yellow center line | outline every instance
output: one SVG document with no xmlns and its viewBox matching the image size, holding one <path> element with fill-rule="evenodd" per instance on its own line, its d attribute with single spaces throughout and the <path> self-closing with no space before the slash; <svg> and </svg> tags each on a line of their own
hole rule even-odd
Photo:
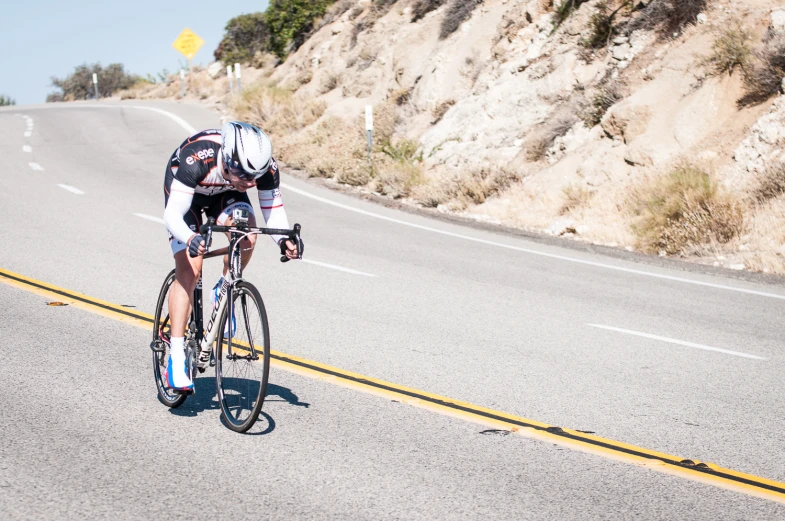
<svg viewBox="0 0 785 521">
<path fill-rule="evenodd" d="M 724 468 L 714 464 L 679 457 L 561 427 L 553 426 L 540 422 L 377 379 L 276 351 L 271 352 L 273 366 L 294 373 L 383 397 L 476 423 L 514 432 L 521 435 L 672 475 L 778 502 L 785 503 L 785 483 Z M 0 268 L 0 281 L 20 289 L 59 300 L 100 315 L 150 329 L 154 316 L 65 289 Z"/>
</svg>

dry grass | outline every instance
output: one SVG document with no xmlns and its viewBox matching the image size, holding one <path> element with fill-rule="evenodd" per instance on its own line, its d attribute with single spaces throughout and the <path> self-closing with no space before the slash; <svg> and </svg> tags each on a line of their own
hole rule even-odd
<svg viewBox="0 0 785 521">
<path fill-rule="evenodd" d="M 455 105 L 456 101 L 452 99 L 450 99 L 437 104 L 432 113 L 433 117 L 431 124 L 434 125 L 438 123 L 444 116 L 451 107 Z"/>
<path fill-rule="evenodd" d="M 748 232 L 740 240 L 744 246 L 744 251 L 741 256 L 744 263 L 748 268 L 759 271 L 763 271 L 776 274 L 785 275 L 785 198 L 776 198 L 763 205 L 756 205 L 751 209 L 748 219 Z"/>
<path fill-rule="evenodd" d="M 554 3 L 554 18 L 553 22 L 554 26 L 554 31 L 560 27 L 563 22 L 567 20 L 571 14 L 579 8 L 582 4 L 587 2 L 589 0 L 563 0 L 557 4 Z"/>
<path fill-rule="evenodd" d="M 530 138 L 526 150 L 526 159 L 531 162 L 536 162 L 545 158 L 549 149 L 552 147 L 556 139 L 565 135 L 579 119 L 574 113 L 567 113 L 560 116 L 554 117 L 541 127 L 539 131 L 535 132 L 534 136 Z"/>
<path fill-rule="evenodd" d="M 307 69 L 304 69 L 298 72 L 295 79 L 298 88 L 303 85 L 305 85 L 311 82 L 313 78 L 313 72 L 311 68 Z"/>
<path fill-rule="evenodd" d="M 719 75 L 727 73 L 732 75 L 736 68 L 746 69 L 752 58 L 751 42 L 752 36 L 750 32 L 739 24 L 721 30 L 713 43 L 711 53 L 700 61 L 700 64 L 708 70 L 710 74 Z"/>
<path fill-rule="evenodd" d="M 587 109 L 583 113 L 581 118 L 587 127 L 591 128 L 599 124 L 605 114 L 610 108 L 624 97 L 625 86 L 621 81 L 608 78 L 602 81 L 593 92 L 590 98 L 591 102 Z"/>
<path fill-rule="evenodd" d="M 632 198 L 635 212 L 639 218 L 633 228 L 638 238 L 640 248 L 645 252 L 675 255 L 699 255 L 718 245 L 726 244 L 743 232 L 744 222 L 740 203 L 732 194 L 722 191 L 707 172 L 698 166 L 686 163 L 676 167 L 666 175 L 655 179 L 637 189 Z"/>
<path fill-rule="evenodd" d="M 326 116 L 317 123 L 298 133 L 282 133 L 278 142 L 278 154 L 282 161 L 306 171 L 310 176 L 334 178 L 340 182 L 356 186 L 368 184 L 383 165 L 393 160 L 382 150 L 384 144 L 390 143 L 395 125 L 395 108 L 388 103 L 374 107 L 374 118 L 375 142 L 381 144 L 373 150 L 373 171 L 368 161 L 366 138 L 364 127 L 364 114 L 359 114 L 353 118 L 343 118 L 335 116 Z"/>
<path fill-rule="evenodd" d="M 763 48 L 754 53 L 754 58 L 750 66 L 745 69 L 745 94 L 738 102 L 739 106 L 750 106 L 763 103 L 780 92 L 783 78 L 785 74 L 785 36 L 776 36 L 766 41 Z"/>
<path fill-rule="evenodd" d="M 780 161 L 769 166 L 763 171 L 753 192 L 753 198 L 760 203 L 764 203 L 772 199 L 785 195 L 785 164 Z"/>
<path fill-rule="evenodd" d="M 448 0 L 417 0 L 412 4 L 411 16 L 412 14 L 411 22 L 416 22 L 424 17 L 428 13 L 441 7 Z"/>
<path fill-rule="evenodd" d="M 298 131 L 312 124 L 322 116 L 326 108 L 325 102 L 319 101 L 297 99 L 290 90 L 268 85 L 256 84 L 244 90 L 242 94 L 234 99 L 230 107 L 231 111 L 236 118 L 259 126 L 272 134 L 283 135 Z"/>
<path fill-rule="evenodd" d="M 629 32 L 640 29 L 647 30 L 657 30 L 663 39 L 669 38 L 676 34 L 680 34 L 686 25 L 696 23 L 698 14 L 706 10 L 711 0 L 651 0 L 627 26 Z"/>
<path fill-rule="evenodd" d="M 452 0 L 447 9 L 441 25 L 439 37 L 442 40 L 447 38 L 459 28 L 464 22 L 470 18 L 473 12 L 484 0 Z"/>
<path fill-rule="evenodd" d="M 325 94 L 335 89 L 340 83 L 341 78 L 340 74 L 330 74 L 328 73 L 322 80 L 319 90 L 320 94 Z"/>
<path fill-rule="evenodd" d="M 404 105 L 410 101 L 412 89 L 410 88 L 403 88 L 392 92 L 389 96 L 389 98 L 395 105 L 400 106 Z"/>
<path fill-rule="evenodd" d="M 585 208 L 588 204 L 595 193 L 582 183 L 570 183 L 562 189 L 564 200 L 559 211 L 561 215 L 571 212 L 572 210 Z"/>
<path fill-rule="evenodd" d="M 482 204 L 492 196 L 508 188 L 521 180 L 521 173 L 503 167 L 494 169 L 486 168 L 472 171 L 468 170 L 462 170 L 438 179 L 433 179 L 428 183 L 417 186 L 413 191 L 412 196 L 414 200 L 426 207 L 436 207 L 442 204 L 448 204 L 452 210 L 463 210 L 472 205 Z"/>
</svg>

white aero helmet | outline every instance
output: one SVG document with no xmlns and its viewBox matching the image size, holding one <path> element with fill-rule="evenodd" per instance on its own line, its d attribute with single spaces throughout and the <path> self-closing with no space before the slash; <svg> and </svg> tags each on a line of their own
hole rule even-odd
<svg viewBox="0 0 785 521">
<path fill-rule="evenodd" d="M 222 150 L 224 165 L 237 176 L 246 179 L 256 179 L 268 171 L 272 157 L 272 145 L 268 136 L 256 126 L 242 122 L 232 121 L 224 124 L 221 131 L 223 145 Z"/>
</svg>

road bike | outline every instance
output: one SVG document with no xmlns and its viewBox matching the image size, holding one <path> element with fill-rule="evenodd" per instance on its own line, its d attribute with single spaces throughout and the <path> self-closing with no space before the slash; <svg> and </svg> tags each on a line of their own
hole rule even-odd
<svg viewBox="0 0 785 521">
<path fill-rule="evenodd" d="M 251 235 L 282 235 L 298 245 L 298 256 L 302 258 L 301 226 L 296 223 L 292 230 L 249 227 L 247 209 L 235 209 L 233 214 L 234 222 L 231 226 L 217 226 L 213 219 L 200 227 L 200 233 L 206 238 L 205 243 L 209 247 L 213 233 L 229 233 L 229 246 L 204 254 L 205 259 L 229 254 L 229 271 L 221 288 L 205 330 L 203 324 L 202 278 L 201 273 L 193 297 L 193 304 L 185 336 L 186 367 L 190 368 L 192 377 L 206 370 L 207 365 L 214 366 L 217 392 L 223 420 L 230 429 L 237 432 L 247 432 L 258 419 L 266 394 L 270 361 L 270 340 L 267 316 L 262 298 L 256 287 L 242 278 L 242 269 L 240 241 Z M 170 352 L 170 320 L 168 310 L 168 295 L 175 278 L 173 269 L 165 279 L 160 291 L 154 316 L 153 337 L 150 347 L 153 352 L 153 366 L 158 395 L 161 402 L 171 408 L 179 407 L 192 392 L 183 392 L 169 388 L 165 374 Z M 199 355 L 210 353 L 209 364 L 205 363 L 207 357 Z M 286 262 L 289 258 L 282 256 L 281 261 Z"/>
</svg>

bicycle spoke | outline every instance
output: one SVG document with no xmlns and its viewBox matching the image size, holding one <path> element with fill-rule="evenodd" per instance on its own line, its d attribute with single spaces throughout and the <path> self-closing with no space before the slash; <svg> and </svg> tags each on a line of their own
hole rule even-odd
<svg viewBox="0 0 785 521">
<path fill-rule="evenodd" d="M 270 341 L 263 306 L 256 290 L 246 282 L 240 282 L 234 290 L 228 311 L 234 311 L 235 327 L 231 327 L 231 314 L 227 313 L 224 325 L 229 324 L 229 329 L 226 333 L 226 343 L 219 346 L 221 352 L 216 361 L 216 379 L 222 411 L 229 427 L 239 432 L 244 432 L 255 422 L 261 408 L 266 390 L 269 367 L 269 355 L 261 357 L 255 348 L 256 342 L 260 341 L 265 345 Z M 223 338 L 224 329 L 219 330 Z"/>
</svg>

